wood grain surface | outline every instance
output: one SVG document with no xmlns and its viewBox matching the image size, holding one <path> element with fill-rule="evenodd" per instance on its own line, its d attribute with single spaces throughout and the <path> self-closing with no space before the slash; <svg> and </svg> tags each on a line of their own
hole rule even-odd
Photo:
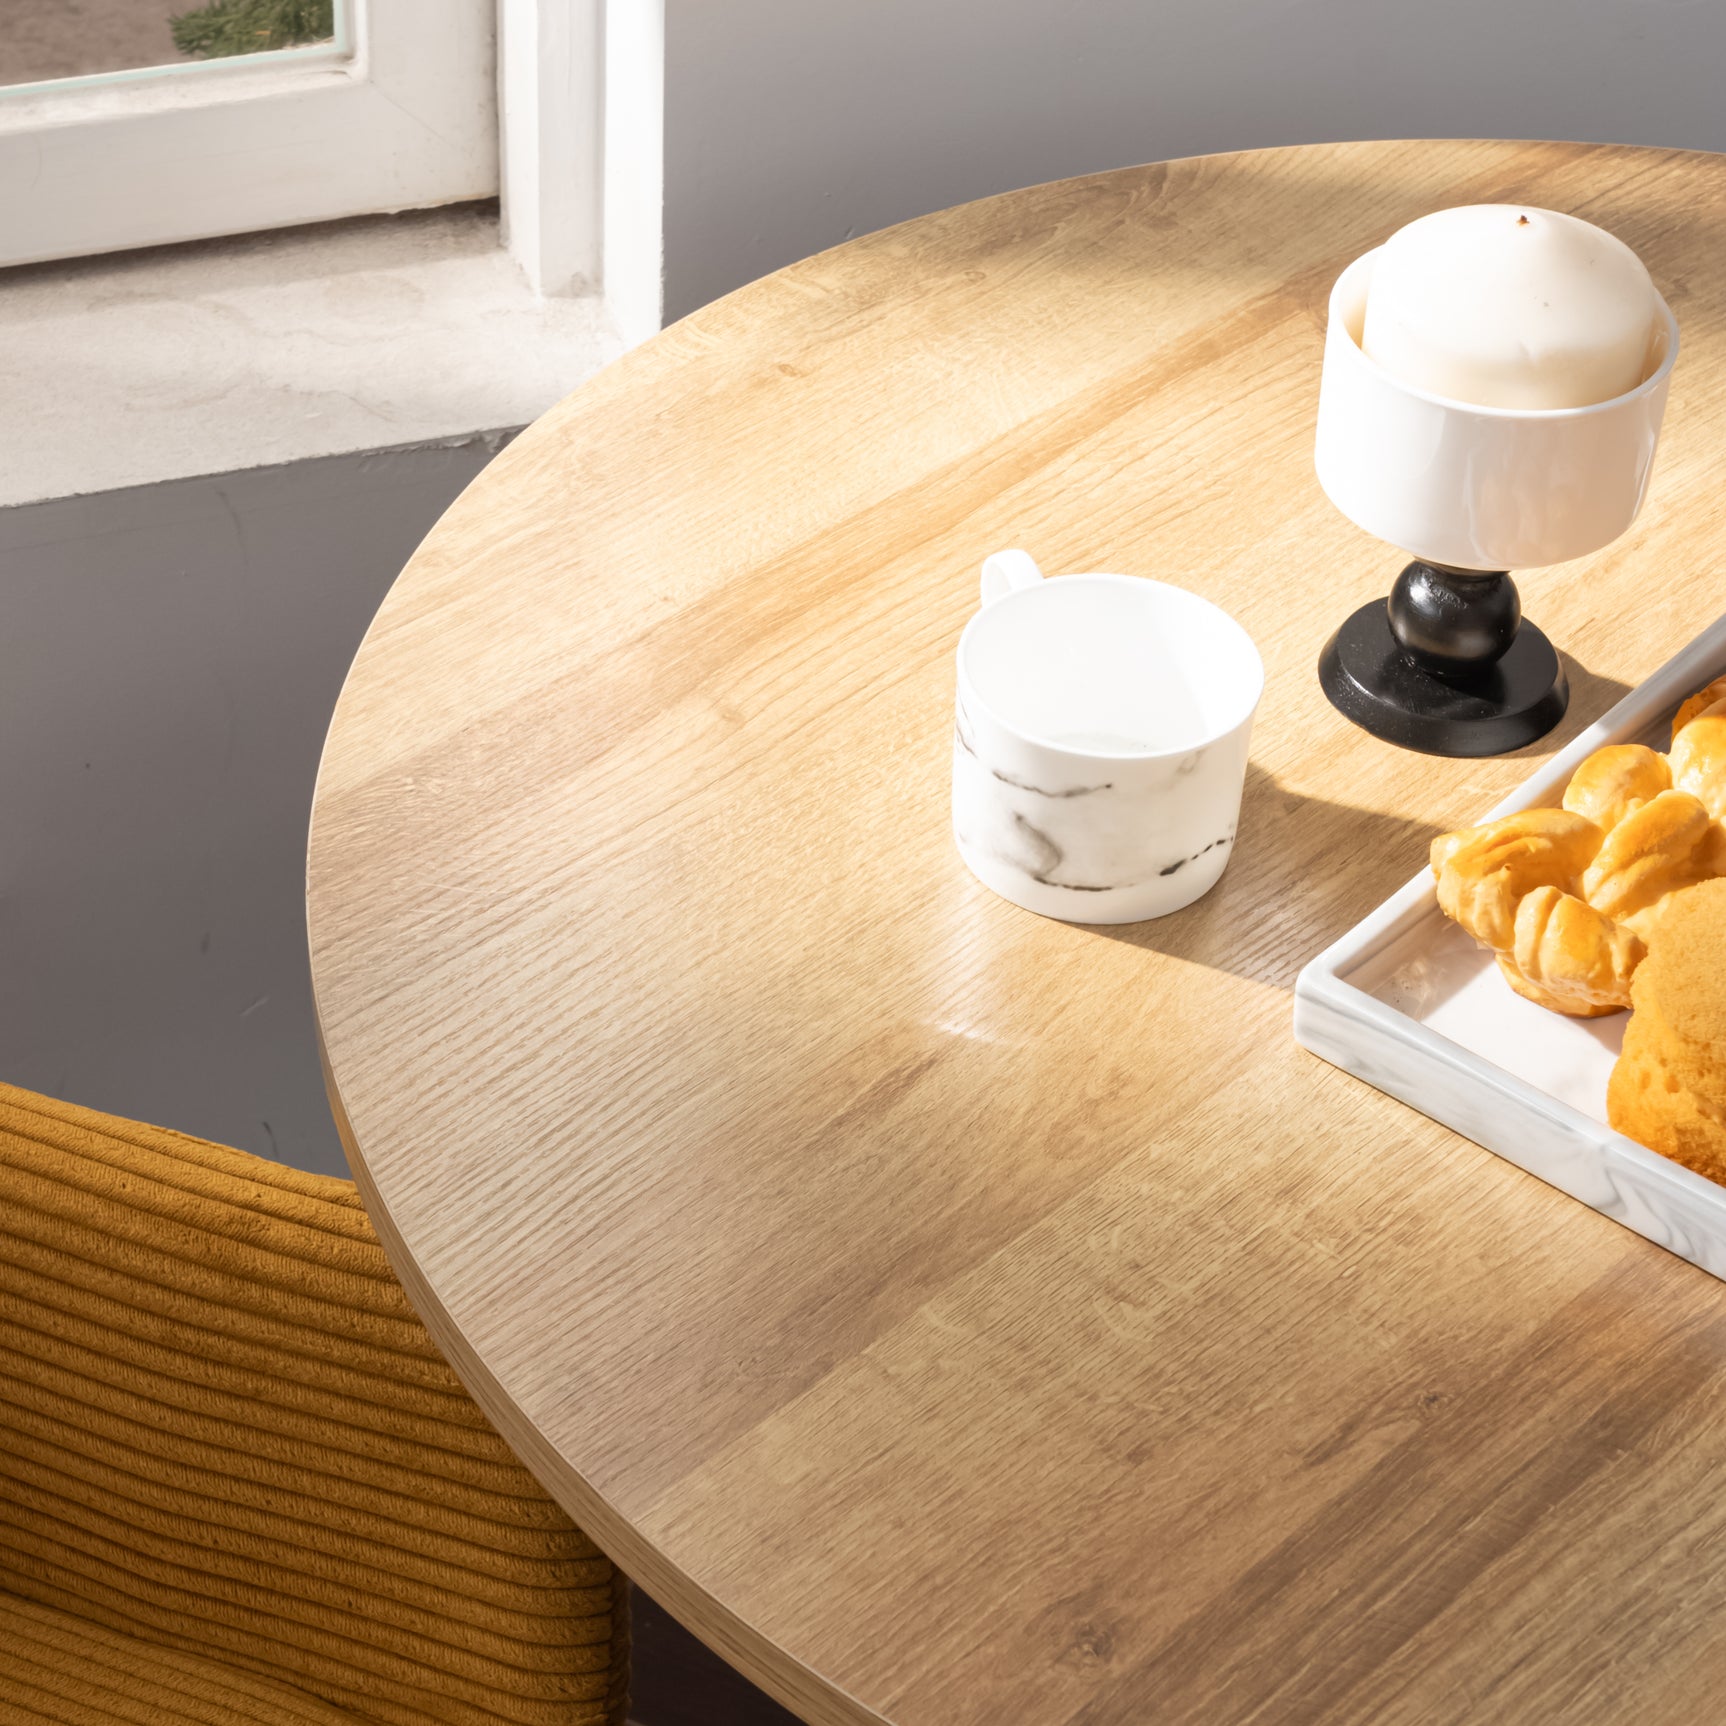
<svg viewBox="0 0 1726 1726">
<path fill-rule="evenodd" d="M 1298 967 L 1420 867 L 1431 835 L 1475 816 L 1530 772 L 1530 757 L 1457 763 L 1398 752 L 1351 728 L 1322 701 L 1314 666 L 1323 638 L 1400 563 L 1327 504 L 1311 462 L 1326 290 L 1346 262 L 1434 206 L 1515 199 L 1582 214 L 1636 247 L 1680 318 L 1684 343 L 1648 507 L 1628 536 L 1592 559 L 1520 579 L 1526 608 L 1573 659 L 1565 741 L 1726 607 L 1726 162 L 1700 155 L 1537 143 L 1333 145 L 1164 163 L 1020 192 L 872 235 L 758 282 L 675 326 L 568 398 L 498 458 L 446 515 L 399 579 L 355 661 L 324 754 L 309 848 L 310 948 L 332 1097 L 376 1222 L 431 1329 L 526 1461 L 631 1574 L 750 1677 L 820 1726 L 1706 1721 L 1726 1680 L 1726 1288 L 1296 1047 L 1289 1027 Z M 1109 930 L 1046 922 L 993 898 L 960 865 L 947 828 L 953 649 L 987 551 L 1015 543 L 1052 569 L 1125 570 L 1191 586 L 1243 621 L 1268 665 L 1236 858 L 1213 894 L 1166 921 Z"/>
</svg>

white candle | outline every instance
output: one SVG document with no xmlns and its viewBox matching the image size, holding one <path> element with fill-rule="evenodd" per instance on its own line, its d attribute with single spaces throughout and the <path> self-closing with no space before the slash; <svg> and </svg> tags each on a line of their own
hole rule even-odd
<svg viewBox="0 0 1726 1726">
<path fill-rule="evenodd" d="M 1377 255 L 1368 292 L 1361 346 L 1367 355 L 1397 379 L 1460 402 L 1523 409 L 1571 408 L 1606 401 L 1635 388 L 1647 374 L 1659 300 L 1645 266 L 1623 242 L 1592 224 L 1566 214 L 1516 205 L 1475 205 L 1442 210 L 1414 221 L 1393 234 Z"/>
</svg>

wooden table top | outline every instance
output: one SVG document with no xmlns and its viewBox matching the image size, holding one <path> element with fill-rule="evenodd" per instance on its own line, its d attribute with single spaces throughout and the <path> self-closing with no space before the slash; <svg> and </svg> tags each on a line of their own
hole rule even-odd
<svg viewBox="0 0 1726 1726">
<path fill-rule="evenodd" d="M 332 1094 L 372 1214 L 432 1331 L 521 1456 L 630 1573 L 745 1672 L 812 1722 L 909 1726 L 1684 1721 L 1715 1717 L 1726 1672 L 1726 1289 L 1698 1271 L 1297 1048 L 1289 1026 L 1296 970 L 1419 868 L 1431 835 L 1476 816 L 1724 608 L 1726 163 L 1704 155 L 1546 144 L 1425 142 L 1308 148 L 1180 161 L 1040 187 L 912 222 L 791 267 L 691 316 L 585 385 L 507 449 L 449 511 L 395 585 L 353 666 L 322 761 L 308 860 L 311 955 Z M 1391 580 L 1400 558 L 1338 515 L 1312 476 L 1326 290 L 1346 262 L 1431 207 L 1509 199 L 1578 212 L 1636 247 L 1681 320 L 1684 342 L 1648 507 L 1628 536 L 1595 558 L 1520 581 L 1527 610 L 1572 657 L 1569 719 L 1530 756 L 1470 763 L 1403 754 L 1349 727 L 1321 698 L 1314 663 L 1328 631 Z M 1050 569 L 1106 569 L 1173 579 L 1238 616 L 1267 661 L 1236 859 L 1214 893 L 1168 920 L 1111 930 L 1047 922 L 992 897 L 960 865 L 947 825 L 953 652 L 986 552 L 1018 543 Z"/>
</svg>

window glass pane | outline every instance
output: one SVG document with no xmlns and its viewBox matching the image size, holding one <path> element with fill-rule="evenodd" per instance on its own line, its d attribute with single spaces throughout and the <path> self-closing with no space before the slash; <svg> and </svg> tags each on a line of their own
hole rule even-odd
<svg viewBox="0 0 1726 1726">
<path fill-rule="evenodd" d="M 317 46 L 346 40 L 346 0 L 0 0 L 0 86 L 186 64 L 208 59 Z"/>
</svg>

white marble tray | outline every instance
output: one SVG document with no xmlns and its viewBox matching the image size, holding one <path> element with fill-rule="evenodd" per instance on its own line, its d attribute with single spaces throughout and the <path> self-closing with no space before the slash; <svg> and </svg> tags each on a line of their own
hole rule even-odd
<svg viewBox="0 0 1726 1726">
<path fill-rule="evenodd" d="M 1606 1123 L 1605 1090 L 1626 1022 L 1624 1014 L 1593 1021 L 1564 1018 L 1519 999 L 1503 982 L 1490 955 L 1441 915 L 1431 874 L 1425 870 L 1303 969 L 1295 985 L 1294 1034 L 1303 1046 L 1726 1281 L 1726 1190 L 1615 1132 Z M 1665 750 L 1671 716 L 1682 699 L 1726 671 L 1726 617 L 1722 617 L 1481 820 L 1536 806 L 1557 805 L 1578 762 L 1604 744 L 1641 741 Z"/>
</svg>

